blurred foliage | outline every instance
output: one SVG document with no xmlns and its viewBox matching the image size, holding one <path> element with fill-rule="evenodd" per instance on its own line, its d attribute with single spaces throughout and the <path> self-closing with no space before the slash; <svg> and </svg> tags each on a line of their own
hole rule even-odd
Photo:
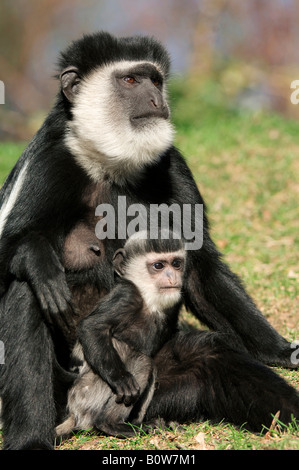
<svg viewBox="0 0 299 470">
<path fill-rule="evenodd" d="M 299 2 L 295 0 L 245 0 L 241 2 L 234 0 L 189 0 L 185 2 L 178 0 L 139 0 L 138 5 L 130 0 L 112 0 L 108 2 L 101 0 L 29 0 L 0 0 L 0 78 L 6 85 L 6 105 L 0 105 L 0 140 L 27 140 L 39 126 L 52 103 L 57 89 L 57 84 L 53 78 L 58 54 L 69 42 L 85 33 L 104 28 L 118 35 L 147 34 L 154 35 L 167 45 L 181 76 L 193 77 L 192 87 L 199 85 L 208 88 L 206 95 L 213 105 L 219 99 L 219 106 L 226 105 L 229 109 L 274 111 L 295 119 L 299 119 L 299 107 L 290 103 L 290 83 L 299 78 L 299 30 L 297 26 L 299 11 Z"/>
</svg>

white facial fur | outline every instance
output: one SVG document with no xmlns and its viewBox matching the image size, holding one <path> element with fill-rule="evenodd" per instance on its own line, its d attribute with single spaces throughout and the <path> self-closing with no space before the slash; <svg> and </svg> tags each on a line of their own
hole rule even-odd
<svg viewBox="0 0 299 470">
<path fill-rule="evenodd" d="M 145 261 L 145 254 L 134 257 L 126 266 L 126 273 L 124 277 L 134 283 L 140 291 L 140 292 L 145 303 L 151 313 L 158 312 L 163 313 L 163 310 L 173 306 L 180 301 L 181 293 L 179 289 L 172 290 L 165 292 L 160 292 L 153 283 L 153 279 L 149 273 Z M 159 253 L 157 257 L 157 253 L 147 253 L 146 257 L 149 262 L 153 262 L 157 261 L 157 258 L 162 259 L 169 256 L 169 253 Z M 175 257 L 185 259 L 185 250 L 180 250 L 171 254 Z"/>
<path fill-rule="evenodd" d="M 79 91 L 75 98 L 73 109 L 73 120 L 68 123 L 69 129 L 66 138 L 66 143 L 79 163 L 93 180 L 98 181 L 105 174 L 115 181 L 120 182 L 134 175 L 146 164 L 156 160 L 173 142 L 174 131 L 170 121 L 162 118 L 151 119 L 146 126 L 141 129 L 134 129 L 124 112 L 121 101 L 116 99 L 111 76 L 115 71 L 125 71 L 133 66 L 144 62 L 121 61 L 98 69 L 93 72 L 81 82 Z M 166 99 L 166 90 L 162 92 Z"/>
</svg>

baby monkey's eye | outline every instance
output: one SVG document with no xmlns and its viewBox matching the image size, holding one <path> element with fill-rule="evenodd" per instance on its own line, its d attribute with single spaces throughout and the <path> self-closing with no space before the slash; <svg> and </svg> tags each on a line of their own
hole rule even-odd
<svg viewBox="0 0 299 470">
<path fill-rule="evenodd" d="M 164 268 L 164 264 L 161 262 L 157 262 L 153 264 L 154 269 L 159 270 L 163 269 Z"/>
<path fill-rule="evenodd" d="M 172 266 L 176 269 L 180 269 L 182 265 L 182 260 L 178 259 L 176 259 L 172 262 Z"/>
</svg>

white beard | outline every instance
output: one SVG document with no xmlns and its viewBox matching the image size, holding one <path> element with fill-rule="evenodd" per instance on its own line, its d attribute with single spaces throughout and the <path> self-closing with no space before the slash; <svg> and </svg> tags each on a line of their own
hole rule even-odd
<svg viewBox="0 0 299 470">
<path fill-rule="evenodd" d="M 150 118 L 143 128 L 135 129 L 126 117 L 121 103 L 115 99 L 111 77 L 113 71 L 122 69 L 126 70 L 137 62 L 122 61 L 102 68 L 93 72 L 81 83 L 80 90 L 75 100 L 73 108 L 73 120 L 68 122 L 68 132 L 66 138 L 66 144 L 82 167 L 93 180 L 98 181 L 105 174 L 115 181 L 119 182 L 139 172 L 147 164 L 155 161 L 173 144 L 174 130 L 169 120 L 161 118 Z M 164 94 L 166 99 L 166 90 Z"/>
</svg>

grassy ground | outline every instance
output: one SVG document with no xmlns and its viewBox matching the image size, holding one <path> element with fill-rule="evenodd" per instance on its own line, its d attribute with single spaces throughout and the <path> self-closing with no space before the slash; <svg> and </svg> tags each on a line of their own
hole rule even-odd
<svg viewBox="0 0 299 470">
<path fill-rule="evenodd" d="M 180 85 L 173 85 L 173 119 L 177 126 L 176 144 L 186 157 L 208 205 L 213 237 L 232 269 L 242 277 L 248 290 L 272 325 L 290 340 L 299 339 L 298 318 L 298 225 L 299 123 L 288 121 L 276 115 L 257 114 L 249 115 L 217 104 L 215 96 L 204 87 L 195 93 L 192 82 L 187 82 L 184 88 Z M 125 440 L 103 437 L 88 433 L 79 433 L 58 447 L 62 449 L 174 449 L 299 449 L 299 429 L 294 425 L 280 431 L 274 430 L 262 436 L 249 433 L 227 424 L 213 425 L 207 422 L 176 429 L 160 430 L 149 436 L 139 436 Z M 1 144 L 0 149 L 0 185 L 16 160 L 23 146 L 18 144 Z M 294 386 L 299 388 L 299 375 L 297 371 L 275 369 Z M 184 318 L 194 322 L 192 318 L 184 314 Z"/>
</svg>

